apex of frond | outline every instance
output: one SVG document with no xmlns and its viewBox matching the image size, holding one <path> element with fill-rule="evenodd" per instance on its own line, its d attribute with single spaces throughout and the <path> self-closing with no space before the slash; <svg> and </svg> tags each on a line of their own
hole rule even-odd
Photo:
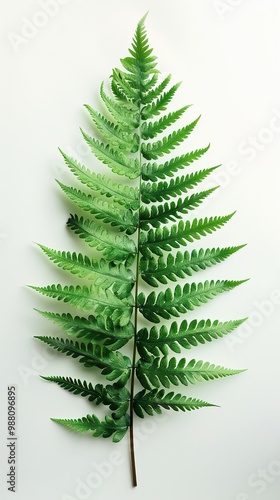
<svg viewBox="0 0 280 500">
<path fill-rule="evenodd" d="M 138 26 L 143 26 L 145 23 L 147 17 L 149 13 L 149 12 L 148 10 L 140 20 L 138 23 Z"/>
</svg>

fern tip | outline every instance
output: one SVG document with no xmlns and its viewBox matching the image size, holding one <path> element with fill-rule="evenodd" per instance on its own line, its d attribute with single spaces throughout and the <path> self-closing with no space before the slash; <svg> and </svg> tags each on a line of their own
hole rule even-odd
<svg viewBox="0 0 280 500">
<path fill-rule="evenodd" d="M 38 246 L 43 250 L 48 248 L 42 244 L 41 244 L 37 242 L 33 242 Z"/>
<path fill-rule="evenodd" d="M 143 25 L 149 13 L 149 12 L 148 10 L 140 20 L 138 23 L 138 27 L 139 26 Z"/>
<path fill-rule="evenodd" d="M 236 251 L 237 251 L 247 246 L 247 243 L 239 245 L 236 247 Z"/>
<path fill-rule="evenodd" d="M 243 369 L 237 370 L 238 375 L 240 373 L 242 373 L 248 371 L 248 368 Z"/>
<path fill-rule="evenodd" d="M 41 314 L 43 314 L 43 311 L 40 310 L 36 308 L 33 308 L 33 310 Z"/>
<path fill-rule="evenodd" d="M 250 281 L 250 278 L 246 278 L 248 279 L 240 280 L 239 284 L 242 284 L 248 281 Z"/>
</svg>

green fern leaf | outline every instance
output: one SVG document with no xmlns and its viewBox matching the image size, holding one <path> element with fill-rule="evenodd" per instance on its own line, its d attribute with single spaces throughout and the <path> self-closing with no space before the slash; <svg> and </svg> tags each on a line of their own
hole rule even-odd
<svg viewBox="0 0 280 500">
<path fill-rule="evenodd" d="M 128 50 L 132 56 L 132 61 L 130 57 L 129 60 L 130 63 L 134 69 L 134 71 L 130 70 L 131 71 L 138 76 L 138 83 L 139 87 L 143 84 L 144 92 L 146 89 L 145 81 L 151 77 L 149 76 L 159 72 L 156 68 L 156 57 L 152 55 L 153 50 L 149 46 L 145 25 L 146 14 L 139 22 L 137 26 L 136 31 L 132 43 L 132 48 Z M 124 64 L 124 60 L 122 58 L 122 64 Z M 128 61 L 127 57 L 125 61 Z"/>
<path fill-rule="evenodd" d="M 191 283 L 193 284 L 186 283 L 183 288 L 179 285 L 176 285 L 174 292 L 168 287 L 165 292 L 161 291 L 158 295 L 153 291 L 146 298 L 143 292 L 141 292 L 138 298 L 138 305 L 140 310 L 145 318 L 154 323 L 160 323 L 160 318 L 169 319 L 173 316 L 178 317 L 182 314 L 197 307 L 213 298 L 217 295 L 226 291 L 229 291 L 243 283 L 246 280 L 238 281 L 219 280 L 215 282 L 214 280 L 208 281 L 208 280 L 203 283 Z"/>
<path fill-rule="evenodd" d="M 93 214 L 97 219 L 101 219 L 104 222 L 118 227 L 120 231 L 125 231 L 129 234 L 133 234 L 137 228 L 137 223 L 136 218 L 133 214 L 132 211 L 117 207 L 117 205 L 110 204 L 100 199 L 94 198 L 90 195 L 88 195 L 75 188 L 69 187 L 57 181 L 60 187 L 70 200 L 78 205 L 78 207 Z"/>
<path fill-rule="evenodd" d="M 223 227 L 232 218 L 233 214 L 190 219 L 185 216 L 191 210 L 195 210 L 216 188 L 188 192 L 205 180 L 217 167 L 206 168 L 175 174 L 198 161 L 208 150 L 209 146 L 180 154 L 175 151 L 188 137 L 200 118 L 174 131 L 173 127 L 188 109 L 188 104 L 176 110 L 166 111 L 180 86 L 171 82 L 171 75 L 162 78 L 157 67 L 157 59 L 148 41 L 144 16 L 138 23 L 128 55 L 121 59 L 121 68 L 113 68 L 109 85 L 100 84 L 100 103 L 105 113 L 87 104 L 85 106 L 90 116 L 91 131 L 81 131 L 83 139 L 93 154 L 93 167 L 89 168 L 60 150 L 64 160 L 75 180 L 85 186 L 85 193 L 74 186 L 67 186 L 58 181 L 59 186 L 80 211 L 68 218 L 67 227 L 85 243 L 85 251 L 61 251 L 39 244 L 44 253 L 73 283 L 65 285 L 32 286 L 31 288 L 45 296 L 64 302 L 70 311 L 58 312 L 37 311 L 63 331 L 69 338 L 50 337 L 42 335 L 35 338 L 69 357 L 77 358 L 92 374 L 89 381 L 76 377 L 50 376 L 43 377 L 71 393 L 85 397 L 92 403 L 103 406 L 104 419 L 91 414 L 78 419 L 52 419 L 65 427 L 81 433 L 91 431 L 93 436 L 112 437 L 115 442 L 121 441 L 129 427 L 133 485 L 137 485 L 134 454 L 134 414 L 140 416 L 159 414 L 165 409 L 188 411 L 214 405 L 188 395 L 165 391 L 171 384 L 184 386 L 236 374 L 242 371 L 191 359 L 168 357 L 171 350 L 179 355 L 182 349 L 188 349 L 220 338 L 236 329 L 244 320 L 219 321 L 210 319 L 173 322 L 168 327 L 165 320 L 184 315 L 224 292 L 232 290 L 246 280 L 207 280 L 196 283 L 186 282 L 185 278 L 221 263 L 244 245 L 220 248 L 197 248 L 198 241 Z M 171 282 L 177 283 L 174 288 L 165 287 L 157 292 L 151 288 Z M 92 376 L 103 377 L 112 384 L 93 383 Z M 84 317 L 70 307 L 85 310 Z M 99 168 L 107 169 L 108 174 L 98 173 Z M 164 155 L 170 155 L 161 163 L 157 160 Z M 87 213 L 87 219 L 79 214 L 81 210 Z M 135 395 L 136 382 L 141 387 Z M 185 246 L 191 247 L 186 252 L 180 250 Z M 151 324 L 162 322 L 157 328 Z"/>
<path fill-rule="evenodd" d="M 101 134 L 104 139 L 108 140 L 111 144 L 120 149 L 129 152 L 134 152 L 138 151 L 139 147 L 139 138 L 137 134 L 133 134 L 129 132 L 124 131 L 121 127 L 114 123 L 110 121 L 100 113 L 96 112 L 90 105 L 85 105 L 96 128 Z"/>
<path fill-rule="evenodd" d="M 104 85 L 102 84 L 100 88 L 100 95 L 111 116 L 115 119 L 116 123 L 121 126 L 124 131 L 129 132 L 134 130 L 139 124 L 139 119 L 138 108 L 132 102 L 124 106 L 122 103 L 122 105 L 108 97 L 104 90 Z"/>
<path fill-rule="evenodd" d="M 134 327 L 132 323 L 129 323 L 122 327 L 116 326 L 110 318 L 106 318 L 106 323 L 99 315 L 98 320 L 91 314 L 88 318 L 77 316 L 73 317 L 70 313 L 63 313 L 61 314 L 37 310 L 42 316 L 52 321 L 71 336 L 75 336 L 96 343 L 100 342 L 104 345 L 110 347 L 110 349 L 118 349 L 127 343 L 134 336 Z"/>
<path fill-rule="evenodd" d="M 155 87 L 156 82 L 157 84 L 158 78 L 157 74 L 156 74 L 152 76 L 153 80 L 156 76 L 156 79 L 150 87 L 151 88 L 147 88 L 147 84 L 145 87 L 146 87 L 146 92 L 144 92 L 142 96 L 142 100 L 143 104 L 149 104 L 153 101 L 160 97 L 162 93 L 166 88 L 170 82 L 171 80 L 171 75 L 168 75 L 163 81 L 159 83 L 159 85 Z"/>
<path fill-rule="evenodd" d="M 141 254 L 150 256 L 151 252 L 160 256 L 163 254 L 162 250 L 169 251 L 173 248 L 179 248 L 181 244 L 183 246 L 187 245 L 187 242 L 192 242 L 201 238 L 201 236 L 206 236 L 206 234 L 210 234 L 219 229 L 230 220 L 234 213 L 226 216 L 218 216 L 201 219 L 194 219 L 191 223 L 188 219 L 186 222 L 180 221 L 178 225 L 174 225 L 170 228 L 165 226 L 158 228 L 155 230 L 151 229 L 146 233 L 141 233 L 141 239 L 139 247 Z"/>
<path fill-rule="evenodd" d="M 62 339 L 43 336 L 36 336 L 35 338 L 45 343 L 54 349 L 74 358 L 80 358 L 79 360 L 86 368 L 97 367 L 102 370 L 102 374 L 106 375 L 106 379 L 111 381 L 117 379 L 116 383 L 121 387 L 125 385 L 130 375 L 131 369 L 131 361 L 127 356 L 123 356 L 119 351 L 114 352 L 103 346 L 95 345 L 91 343 L 86 344 L 66 339 Z"/>
<path fill-rule="evenodd" d="M 187 363 L 184 357 L 177 363 L 175 356 L 169 359 L 165 356 L 161 358 L 160 357 L 154 358 L 152 362 L 147 362 L 140 359 L 138 362 L 136 372 L 138 379 L 145 389 L 159 388 L 161 385 L 166 388 L 170 388 L 170 384 L 178 386 L 181 383 L 186 386 L 196 383 L 233 375 L 240 373 L 245 370 L 238 370 L 228 369 L 218 365 L 210 364 L 209 362 L 197 361 L 193 359 Z"/>
<path fill-rule="evenodd" d="M 95 415 L 88 415 L 79 419 L 62 419 L 52 418 L 53 421 L 69 429 L 79 433 L 84 433 L 88 431 L 93 431 L 93 436 L 97 437 L 101 436 L 107 438 L 113 435 L 113 441 L 118 442 L 124 437 L 128 429 L 129 423 L 129 419 L 127 415 L 126 415 L 119 419 L 115 420 L 107 415 L 104 421 L 100 421 Z"/>
<path fill-rule="evenodd" d="M 177 411 L 189 411 L 206 407 L 217 406 L 198 399 L 186 396 L 172 392 L 165 394 L 164 389 L 159 390 L 155 389 L 148 391 L 144 389 L 136 394 L 134 400 L 134 411 L 140 418 L 144 418 L 144 410 L 148 415 L 161 414 L 162 412 L 162 408 L 169 410 L 170 409 Z"/>
<path fill-rule="evenodd" d="M 182 219 L 182 215 L 185 214 L 199 206 L 203 201 L 206 198 L 214 192 L 218 188 L 213 188 L 208 190 L 193 194 L 189 197 L 185 197 L 184 199 L 180 198 L 175 202 L 171 200 L 171 203 L 165 203 L 161 205 L 156 206 L 152 204 L 151 210 L 146 207 L 140 207 L 140 227 L 145 230 L 149 230 L 150 226 L 156 227 L 160 227 L 162 223 L 166 223 L 169 221 L 176 221 L 176 219 Z"/>
<path fill-rule="evenodd" d="M 94 282 L 94 286 L 101 286 L 105 289 L 113 286 L 113 290 L 119 298 L 127 297 L 133 288 L 135 282 L 135 278 L 131 270 L 122 264 L 116 264 L 113 262 L 109 262 L 103 259 L 99 260 L 95 259 L 91 259 L 85 255 L 68 252 L 52 250 L 42 245 L 38 245 L 49 258 L 53 262 L 63 269 L 69 271 L 81 278 L 85 278 L 85 277 Z"/>
<path fill-rule="evenodd" d="M 101 384 L 97 384 L 94 388 L 91 383 L 83 382 L 78 379 L 72 379 L 71 377 L 51 376 L 42 376 L 41 378 L 55 383 L 64 389 L 76 395 L 88 398 L 89 402 L 94 402 L 96 405 L 103 404 L 108 406 L 113 412 L 113 418 L 117 419 L 126 414 L 129 406 L 129 391 L 124 387 L 115 387 L 111 385 L 104 386 Z"/>
<path fill-rule="evenodd" d="M 167 91 L 163 93 L 161 93 L 160 97 L 155 101 L 150 104 L 145 106 L 142 110 L 141 117 L 144 120 L 146 120 L 160 114 L 160 112 L 165 111 L 168 105 L 171 101 L 180 85 L 181 85 L 181 81 L 173 86 Z"/>
<path fill-rule="evenodd" d="M 121 150 L 115 149 L 98 141 L 98 140 L 91 137 L 86 133 L 82 130 L 82 134 L 85 140 L 96 157 L 99 160 L 111 168 L 113 172 L 127 177 L 130 179 L 134 179 L 139 177 L 140 171 L 140 165 L 138 159 L 132 158 L 128 158 Z"/>
<path fill-rule="evenodd" d="M 160 256 L 157 260 L 153 255 L 148 259 L 141 257 L 140 262 L 141 276 L 144 281 L 150 285 L 156 287 L 158 286 L 158 282 L 165 284 L 167 284 L 168 280 L 176 282 L 178 277 L 181 278 L 185 278 L 185 276 L 192 276 L 194 272 L 200 271 L 217 264 L 223 261 L 246 245 L 241 245 L 236 247 L 216 248 L 208 249 L 192 250 L 191 255 L 187 250 L 183 253 L 179 251 L 174 255 L 170 252 L 165 259 L 165 256 Z"/>
<path fill-rule="evenodd" d="M 181 194 L 186 192 L 196 186 L 202 181 L 218 167 L 218 166 L 192 173 L 181 177 L 171 178 L 169 182 L 161 182 L 153 183 L 145 182 L 141 187 L 141 200 L 143 203 L 158 202 L 164 201 Z"/>
<path fill-rule="evenodd" d="M 118 69 L 113 69 L 112 76 L 113 81 L 116 86 L 123 96 L 125 96 L 125 100 L 129 102 L 138 102 L 140 98 L 140 92 L 139 88 L 133 86 L 134 81 L 135 83 L 135 78 L 128 74 Z"/>
<path fill-rule="evenodd" d="M 125 235 L 113 235 L 103 228 L 95 224 L 94 222 L 75 215 L 70 217 L 67 222 L 67 226 L 70 228 L 91 247 L 93 247 L 102 252 L 105 258 L 111 261 L 120 262 L 126 261 L 130 265 L 134 260 L 137 252 L 135 244 L 132 240 Z"/>
<path fill-rule="evenodd" d="M 169 153 L 177 146 L 187 138 L 193 130 L 198 122 L 200 117 L 199 117 L 190 124 L 177 131 L 172 132 L 169 136 L 165 137 L 161 140 L 151 143 L 143 143 L 142 146 L 141 151 L 145 159 L 150 160 L 159 158 L 159 157 Z"/>
<path fill-rule="evenodd" d="M 148 163 L 142 165 L 142 172 L 143 180 L 150 180 L 156 183 L 158 179 L 164 179 L 167 177 L 172 177 L 178 170 L 190 165 L 193 162 L 200 158 L 204 154 L 209 150 L 210 144 L 205 148 L 196 150 L 185 154 L 179 157 L 172 158 L 171 160 L 167 161 L 163 164 L 158 165 L 157 163 Z"/>
<path fill-rule="evenodd" d="M 74 159 L 71 158 L 60 150 L 61 153 L 64 158 L 65 162 L 73 174 L 84 184 L 92 190 L 96 192 L 99 192 L 107 197 L 114 197 L 114 201 L 128 208 L 137 210 L 139 207 L 139 195 L 137 189 L 113 182 L 112 180 L 105 176 L 93 172 L 87 169 Z"/>
<path fill-rule="evenodd" d="M 140 329 L 137 335 L 137 348 L 141 357 L 147 359 L 151 353 L 152 356 L 168 355 L 170 349 L 177 353 L 181 353 L 181 347 L 189 349 L 200 344 L 204 344 L 228 334 L 241 325 L 246 319 L 223 322 L 207 320 L 192 320 L 189 324 L 185 319 L 179 326 L 176 321 L 172 323 L 169 329 L 163 324 L 159 330 L 154 326 L 149 330 L 145 328 Z"/>
<path fill-rule="evenodd" d="M 151 139 L 155 137 L 162 132 L 168 127 L 175 123 L 183 114 L 190 106 L 186 106 L 176 111 L 162 117 L 158 121 L 148 122 L 143 122 L 141 126 L 141 135 L 142 139 L 146 140 Z"/>
<path fill-rule="evenodd" d="M 132 295 L 125 299 L 119 299 L 111 290 L 107 289 L 98 288 L 92 285 L 90 287 L 77 285 L 75 288 L 73 285 L 63 287 L 59 284 L 57 285 L 53 284 L 46 287 L 37 287 L 31 286 L 31 288 L 44 295 L 62 301 L 66 302 L 75 307 L 81 308 L 86 311 L 91 311 L 96 315 L 101 315 L 105 321 L 110 318 L 119 326 L 124 326 L 128 324 L 132 313 L 133 299 Z"/>
</svg>

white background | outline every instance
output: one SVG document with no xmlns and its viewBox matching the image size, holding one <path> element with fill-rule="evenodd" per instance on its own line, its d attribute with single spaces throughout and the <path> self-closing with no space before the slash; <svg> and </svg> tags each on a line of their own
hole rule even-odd
<svg viewBox="0 0 280 500">
<path fill-rule="evenodd" d="M 115 496 L 122 499 L 185 498 L 192 500 L 278 500 L 280 488 L 279 397 L 280 391 L 279 338 L 279 249 L 280 71 L 280 4 L 278 0 L 203 0 L 143 1 L 119 0 L 54 2 L 56 13 L 42 15 L 44 2 L 29 0 L 1 1 L 1 59 L 2 63 L 1 102 L 1 218 L 0 222 L 1 290 L 0 482 L 1 499 L 6 500 L 13 495 L 7 491 L 6 404 L 7 385 L 16 383 L 18 394 L 18 487 L 16 495 L 19 500 L 104 500 Z M 91 412 L 91 404 L 40 379 L 39 374 L 85 375 L 85 371 L 74 360 L 53 354 L 33 339 L 34 335 L 59 334 L 54 327 L 34 312 L 33 307 L 51 309 L 53 304 L 33 292 L 24 285 L 44 285 L 64 279 L 63 274 L 50 265 L 33 242 L 38 242 L 62 250 L 80 247 L 64 226 L 72 206 L 61 194 L 53 179 L 65 181 L 68 177 L 57 150 L 58 145 L 86 163 L 91 161 L 82 144 L 78 126 L 90 127 L 82 103 L 99 107 L 98 92 L 100 82 L 107 79 L 121 57 L 125 57 L 138 21 L 148 9 L 148 35 L 163 74 L 172 73 L 174 83 L 183 80 L 173 105 L 194 104 L 184 119 L 186 123 L 201 113 L 202 117 L 186 148 L 202 147 L 211 142 L 211 148 L 199 166 L 223 165 L 204 186 L 220 184 L 221 188 L 197 215 L 207 216 L 237 212 L 234 218 L 224 229 L 205 239 L 204 246 L 248 244 L 244 249 L 216 268 L 207 271 L 207 278 L 250 279 L 247 283 L 202 308 L 196 315 L 224 320 L 251 316 L 247 324 L 228 338 L 197 348 L 192 355 L 231 367 L 249 369 L 239 376 L 198 385 L 188 392 L 222 406 L 184 414 L 168 413 L 166 418 L 136 420 L 138 489 L 131 488 L 127 440 L 117 445 L 108 440 L 75 435 L 54 424 L 48 417 L 75 418 Z"/>
</svg>

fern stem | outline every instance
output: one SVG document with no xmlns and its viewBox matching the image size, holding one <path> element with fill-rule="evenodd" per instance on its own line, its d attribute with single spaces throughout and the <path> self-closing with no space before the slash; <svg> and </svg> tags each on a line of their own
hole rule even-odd
<svg viewBox="0 0 280 500">
<path fill-rule="evenodd" d="M 137 353 L 136 345 L 136 341 L 138 326 L 138 310 L 137 303 L 139 283 L 139 252 L 140 230 L 140 219 L 139 221 L 137 239 L 138 239 L 137 246 L 136 272 L 135 293 L 134 323 L 134 340 L 132 360 L 131 382 L 130 397 L 130 453 L 131 457 L 132 477 L 132 481 L 133 487 L 137 487 L 137 483 L 136 464 L 135 460 L 134 439 L 133 423 L 134 415 L 133 403 L 134 397 L 135 370 L 136 368 L 136 351 Z M 140 176 L 139 191 L 139 199 L 141 196 L 141 178 Z"/>
<path fill-rule="evenodd" d="M 137 482 L 136 463 L 135 459 L 134 440 L 134 430 L 133 426 L 134 416 L 133 402 L 134 396 L 135 369 L 136 357 L 136 344 L 137 322 L 137 308 L 135 305 L 135 326 L 134 343 L 133 350 L 132 367 L 131 378 L 130 401 L 130 451 L 131 461 L 132 479 L 132 483 L 133 487 L 137 487 Z M 136 291 L 138 290 L 138 275 L 136 281 Z M 137 259 L 138 261 L 138 254 Z M 136 293 L 135 294 L 137 299 Z"/>
<path fill-rule="evenodd" d="M 131 384 L 130 393 L 130 454 L 131 458 L 132 478 L 132 483 L 133 487 L 137 487 L 137 479 L 136 466 L 134 444 L 134 430 L 133 426 L 134 420 L 134 410 L 133 406 L 136 362 L 137 344 L 136 345 L 138 326 L 138 305 L 137 307 L 139 284 L 139 272 L 140 254 L 139 250 L 140 242 L 140 233 L 141 229 L 140 220 L 141 193 L 142 177 L 142 171 L 141 167 L 142 165 L 141 142 L 141 103 L 139 106 L 139 113 L 140 117 L 139 126 L 139 160 L 140 168 L 139 191 L 139 216 L 137 232 L 137 249 L 135 283 L 135 297 L 134 320 L 134 340 L 132 359 Z"/>
</svg>

